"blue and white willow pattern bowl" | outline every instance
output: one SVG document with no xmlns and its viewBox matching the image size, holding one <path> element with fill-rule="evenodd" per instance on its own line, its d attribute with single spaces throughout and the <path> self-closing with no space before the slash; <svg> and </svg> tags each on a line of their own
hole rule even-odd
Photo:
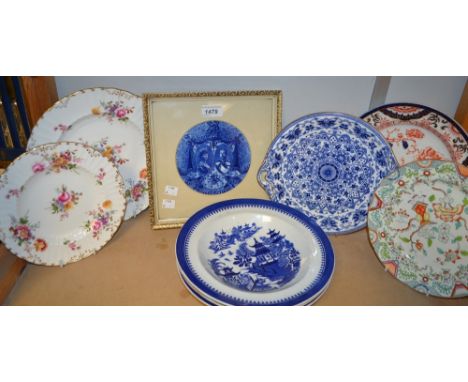
<svg viewBox="0 0 468 382">
<path fill-rule="evenodd" d="M 334 267 L 334 254 L 330 243 L 324 232 L 313 222 L 300 212 L 274 202 L 255 199 L 236 199 L 214 204 L 199 211 L 189 219 L 182 229 L 177 240 L 176 249 L 178 265 L 182 276 L 191 287 L 213 302 L 230 305 L 299 305 L 312 299 L 326 287 L 332 275 Z"/>
</svg>

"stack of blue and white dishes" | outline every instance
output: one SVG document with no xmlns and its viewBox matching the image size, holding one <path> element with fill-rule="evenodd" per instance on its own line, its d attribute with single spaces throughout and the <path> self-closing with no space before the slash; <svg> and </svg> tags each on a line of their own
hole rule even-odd
<svg viewBox="0 0 468 382">
<path fill-rule="evenodd" d="M 194 296 L 204 303 L 210 305 L 310 305 L 323 295 L 329 284 L 333 273 L 335 263 L 333 250 L 329 240 L 323 230 L 302 212 L 275 202 L 256 199 L 235 199 L 214 204 L 199 211 L 190 218 L 180 232 L 176 245 L 178 271 L 184 283 Z"/>
</svg>

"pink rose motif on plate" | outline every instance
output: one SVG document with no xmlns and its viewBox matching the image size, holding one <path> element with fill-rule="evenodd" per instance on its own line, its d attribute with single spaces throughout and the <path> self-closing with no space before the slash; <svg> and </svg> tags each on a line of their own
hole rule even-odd
<svg viewBox="0 0 468 382">
<path fill-rule="evenodd" d="M 35 173 L 39 173 L 44 171 L 45 169 L 45 165 L 43 163 L 37 162 L 39 163 L 35 163 L 32 167 L 32 171 Z"/>
<path fill-rule="evenodd" d="M 125 109 L 124 109 L 121 108 L 116 110 L 116 115 L 119 119 L 125 117 L 127 113 Z"/>
<path fill-rule="evenodd" d="M 18 238 L 23 241 L 27 241 L 32 237 L 31 232 L 28 226 L 24 225 L 17 225 L 13 230 L 13 234 Z"/>
<path fill-rule="evenodd" d="M 114 210 L 110 210 L 111 204 L 110 200 L 103 203 L 105 207 L 100 206 L 95 210 L 90 211 L 87 213 L 92 219 L 87 220 L 84 226 L 87 232 L 92 232 L 92 237 L 99 240 L 101 233 L 105 231 L 112 229 L 113 216 L 112 216 L 115 212 Z"/>
<path fill-rule="evenodd" d="M 92 227 L 93 231 L 97 231 L 101 230 L 101 229 L 103 225 L 101 221 L 99 220 L 95 220 L 92 225 Z"/>
<path fill-rule="evenodd" d="M 71 161 L 72 157 L 71 153 L 69 152 L 71 151 L 66 151 L 62 153 L 61 152 L 61 156 L 65 159 L 69 161 Z"/>
<path fill-rule="evenodd" d="M 39 227 L 39 223 L 31 224 L 27 216 L 23 216 L 18 219 L 11 217 L 11 224 L 9 230 L 15 240 L 19 246 L 26 245 L 26 248 L 29 252 L 29 246 L 34 238 L 35 240 L 34 231 Z"/>
<path fill-rule="evenodd" d="M 115 102 L 111 101 L 105 102 L 101 101 L 101 106 L 105 111 L 101 114 L 104 116 L 111 122 L 115 118 L 120 121 L 127 122 L 129 118 L 128 115 L 134 111 L 134 107 L 129 107 L 125 105 L 123 101 L 120 100 Z"/>
<path fill-rule="evenodd" d="M 132 197 L 134 200 L 138 200 L 142 195 L 143 189 L 142 185 L 138 184 L 134 186 L 132 190 Z"/>
<path fill-rule="evenodd" d="M 69 217 L 69 212 L 78 204 L 82 194 L 81 192 L 71 191 L 68 190 L 67 186 L 62 185 L 62 187 L 57 189 L 58 196 L 53 199 L 51 203 L 51 209 L 53 214 L 58 214 L 61 220 Z"/>
<path fill-rule="evenodd" d="M 103 181 L 105 177 L 106 173 L 103 168 L 100 168 L 98 174 L 96 176 L 96 181 L 98 185 L 103 185 Z"/>
<path fill-rule="evenodd" d="M 136 182 L 134 182 L 130 181 L 126 188 L 127 188 L 125 194 L 126 199 L 130 202 L 136 202 L 141 198 L 143 197 L 144 193 L 148 192 L 148 188 L 147 183 L 145 180 L 140 180 Z"/>
<path fill-rule="evenodd" d="M 72 251 L 80 250 L 81 248 L 81 247 L 76 241 L 72 241 L 67 239 L 68 240 L 64 240 L 63 244 L 67 246 Z"/>
<path fill-rule="evenodd" d="M 62 203 L 64 203 L 68 202 L 71 198 L 71 194 L 65 191 L 58 196 L 57 200 Z"/>
</svg>

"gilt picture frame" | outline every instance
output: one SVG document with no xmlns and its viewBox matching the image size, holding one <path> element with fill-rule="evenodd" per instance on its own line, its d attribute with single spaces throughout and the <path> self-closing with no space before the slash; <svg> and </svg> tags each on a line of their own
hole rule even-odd
<svg viewBox="0 0 468 382">
<path fill-rule="evenodd" d="M 177 228 L 182 226 L 189 217 L 202 208 L 214 203 L 230 199 L 243 198 L 269 199 L 257 180 L 257 173 L 272 141 L 282 128 L 282 92 L 278 90 L 248 90 L 242 91 L 191 92 L 179 93 L 143 93 L 143 102 L 145 133 L 145 144 L 148 172 L 151 224 L 153 229 Z"/>
</svg>

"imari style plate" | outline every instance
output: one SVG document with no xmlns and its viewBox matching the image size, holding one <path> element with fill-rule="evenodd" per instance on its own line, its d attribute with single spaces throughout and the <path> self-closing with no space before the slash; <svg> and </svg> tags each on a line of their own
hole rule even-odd
<svg viewBox="0 0 468 382">
<path fill-rule="evenodd" d="M 220 305 L 299 305 L 309 301 L 325 288 L 331 278 L 334 267 L 334 255 L 330 242 L 322 230 L 302 213 L 274 202 L 255 199 L 236 199 L 214 204 L 201 210 L 191 217 L 183 227 L 177 240 L 176 249 L 178 266 L 184 281 L 205 298 Z"/>
<path fill-rule="evenodd" d="M 125 182 L 125 194 L 127 201 L 127 209 L 125 215 L 125 220 L 135 216 L 148 207 L 149 201 L 145 152 L 143 119 L 141 98 L 126 91 L 109 88 L 92 88 L 79 91 L 61 99 L 53 107 L 46 111 L 32 131 L 28 144 L 28 150 L 38 145 L 52 142 L 69 141 L 82 143 L 90 145 L 117 166 Z"/>
<path fill-rule="evenodd" d="M 340 113 L 317 113 L 300 118 L 284 128 L 273 142 L 258 173 L 258 180 L 272 200 L 299 210 L 314 220 L 327 233 L 342 234 L 365 228 L 368 205 L 372 194 L 382 179 L 396 168 L 396 162 L 389 146 L 382 136 L 371 126 L 358 118 Z"/>
<path fill-rule="evenodd" d="M 468 136 L 461 126 L 454 120 L 442 113 L 429 107 L 410 103 L 395 103 L 382 106 L 365 113 L 362 118 L 379 130 L 389 143 L 400 165 L 419 160 L 449 160 L 457 163 L 459 172 L 464 176 L 468 176 Z"/>
<path fill-rule="evenodd" d="M 44 265 L 62 265 L 79 260 L 95 253 L 109 241 L 122 222 L 126 205 L 124 183 L 116 167 L 96 150 L 81 144 L 61 142 L 39 146 L 17 158 L 0 178 L 0 239 L 14 254 L 32 263 Z"/>
<path fill-rule="evenodd" d="M 368 226 L 370 240 L 379 259 L 387 270 L 396 278 L 422 293 L 440 297 L 460 297 L 468 295 L 468 179 L 459 176 L 456 166 L 453 162 L 443 161 L 423 161 L 407 164 L 384 179 L 376 191 L 369 209 Z"/>
</svg>

